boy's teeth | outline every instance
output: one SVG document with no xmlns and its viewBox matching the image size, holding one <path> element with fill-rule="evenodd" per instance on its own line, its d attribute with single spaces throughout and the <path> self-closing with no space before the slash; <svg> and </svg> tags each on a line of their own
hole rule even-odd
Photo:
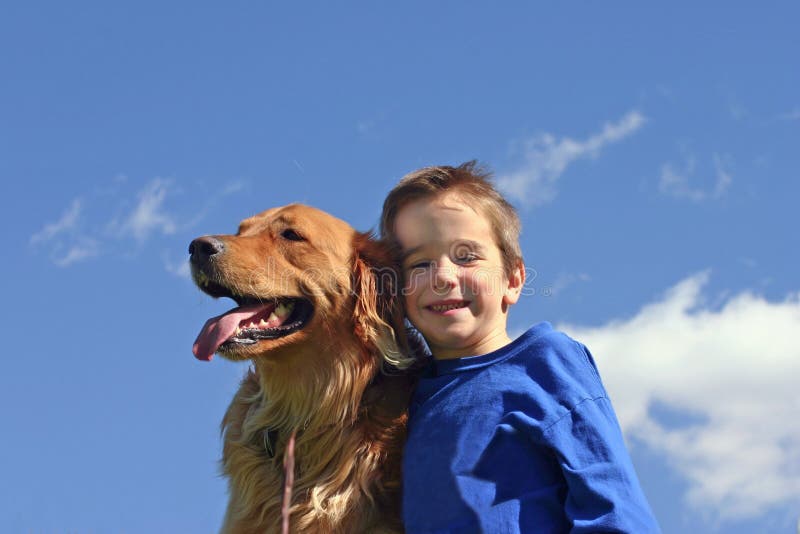
<svg viewBox="0 0 800 534">
<path fill-rule="evenodd" d="M 438 305 L 434 305 L 430 307 L 435 311 L 440 312 L 447 311 L 455 309 L 464 307 L 464 303 L 456 303 L 458 304 Z"/>
</svg>

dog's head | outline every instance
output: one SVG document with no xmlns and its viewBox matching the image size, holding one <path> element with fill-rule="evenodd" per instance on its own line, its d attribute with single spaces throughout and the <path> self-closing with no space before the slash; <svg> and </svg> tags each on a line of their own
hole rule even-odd
<svg viewBox="0 0 800 534">
<path fill-rule="evenodd" d="M 231 360 L 297 357 L 299 347 L 307 347 L 309 351 L 354 342 L 400 367 L 410 363 L 401 356 L 404 352 L 402 311 L 399 302 L 397 276 L 387 250 L 368 235 L 357 232 L 344 222 L 324 212 L 304 205 L 294 204 L 268 210 L 243 221 L 236 235 L 203 236 L 191 242 L 189 249 L 192 275 L 199 288 L 213 297 L 230 297 L 238 306 L 223 315 L 208 320 L 192 348 L 197 358 L 208 361 L 215 352 Z"/>
</svg>

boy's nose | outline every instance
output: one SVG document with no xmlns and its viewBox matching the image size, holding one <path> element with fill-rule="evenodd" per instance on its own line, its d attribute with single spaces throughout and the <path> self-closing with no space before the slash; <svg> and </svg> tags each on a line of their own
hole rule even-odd
<svg viewBox="0 0 800 534">
<path fill-rule="evenodd" d="M 458 278 L 457 267 L 450 265 L 439 265 L 435 270 L 434 282 L 436 291 L 439 291 L 452 289 L 458 285 Z"/>
</svg>

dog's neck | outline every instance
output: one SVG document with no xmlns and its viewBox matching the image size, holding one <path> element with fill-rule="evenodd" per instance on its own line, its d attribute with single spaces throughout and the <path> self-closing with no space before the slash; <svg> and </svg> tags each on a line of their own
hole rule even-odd
<svg viewBox="0 0 800 534">
<path fill-rule="evenodd" d="M 254 405 L 246 424 L 279 431 L 304 430 L 310 429 L 317 430 L 332 426 L 349 426 L 358 418 L 364 392 L 379 372 L 380 362 L 374 355 L 369 354 L 361 347 L 337 347 L 337 357 L 329 361 L 319 361 L 320 354 L 317 350 L 304 353 L 292 352 L 290 361 L 275 359 L 257 361 L 253 364 L 260 387 L 259 399 L 252 399 Z M 358 361 L 343 361 L 349 357 Z"/>
<path fill-rule="evenodd" d="M 292 354 L 293 360 L 304 365 L 277 365 L 267 360 L 255 360 L 253 371 L 247 375 L 223 422 L 225 437 L 223 452 L 224 471 L 230 476 L 239 501 L 270 502 L 265 507 L 275 515 L 280 502 L 271 497 L 281 488 L 286 489 L 286 469 L 284 464 L 292 449 L 296 452 L 294 491 L 306 499 L 304 513 L 292 512 L 292 519 L 298 522 L 298 531 L 303 531 L 302 525 L 330 525 L 330 531 L 365 531 L 358 522 L 346 527 L 350 510 L 361 509 L 353 518 L 376 506 L 377 499 L 390 509 L 395 499 L 399 477 L 399 455 L 384 457 L 387 451 L 399 451 L 404 433 L 404 411 L 407 404 L 408 376 L 403 374 L 389 376 L 381 373 L 378 354 L 365 352 L 360 345 L 337 353 L 334 362 L 345 357 L 346 363 L 324 370 L 320 358 L 329 353 Z M 372 480 L 366 486 L 360 483 L 354 465 L 376 465 L 380 457 L 384 478 Z M 297 445 L 293 448 L 288 444 L 295 434 Z M 365 521 L 376 521 L 367 513 Z M 356 462 L 356 455 L 366 455 Z M 373 484 L 386 485 L 382 490 Z"/>
</svg>

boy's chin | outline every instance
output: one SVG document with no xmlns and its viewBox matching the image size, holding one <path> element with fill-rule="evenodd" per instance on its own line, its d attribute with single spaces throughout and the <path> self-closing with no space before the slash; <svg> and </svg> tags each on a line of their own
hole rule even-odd
<svg viewBox="0 0 800 534">
<path fill-rule="evenodd" d="M 465 327 L 467 325 L 450 325 L 450 328 L 443 329 L 428 333 L 422 332 L 423 336 L 430 348 L 434 357 L 438 359 L 449 359 L 482 355 L 498 350 L 511 341 L 505 329 L 493 331 L 484 331 L 473 328 Z"/>
<path fill-rule="evenodd" d="M 423 335 L 431 350 L 434 357 L 452 358 L 469 356 L 473 355 L 470 342 L 468 336 L 460 335 L 457 333 L 443 333 L 439 332 L 434 336 L 427 336 Z"/>
</svg>

